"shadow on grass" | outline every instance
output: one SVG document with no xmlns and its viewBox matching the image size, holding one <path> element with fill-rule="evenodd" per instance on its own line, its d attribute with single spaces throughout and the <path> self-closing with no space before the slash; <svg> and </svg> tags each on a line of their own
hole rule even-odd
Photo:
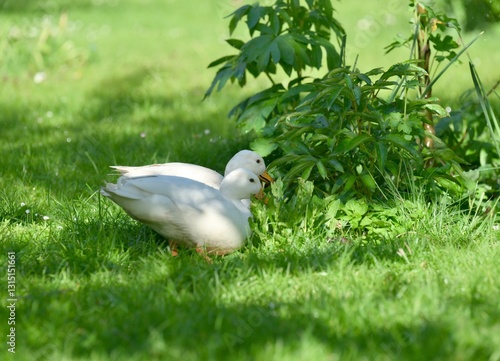
<svg viewBox="0 0 500 361">
<path fill-rule="evenodd" d="M 363 302 L 357 303 L 340 291 L 319 289 L 313 294 L 301 294 L 292 301 L 274 300 L 271 292 L 260 298 L 253 297 L 251 301 L 224 302 L 217 294 L 217 286 L 213 274 L 218 273 L 218 282 L 235 292 L 243 285 L 240 278 L 234 276 L 242 266 L 238 258 L 228 259 L 228 263 L 208 264 L 199 258 L 193 261 L 193 257 L 185 255 L 173 260 L 166 257 L 157 260 L 152 266 L 165 268 L 155 279 L 142 278 L 145 269 L 130 270 L 129 275 L 138 279 L 124 282 L 119 272 L 115 276 L 123 282 L 97 281 L 67 292 L 49 293 L 44 289 L 37 290 L 43 294 L 33 298 L 38 305 L 30 315 L 30 302 L 24 302 L 30 320 L 61 334 L 57 339 L 63 340 L 73 356 L 85 356 L 91 353 L 141 359 L 145 355 L 163 357 L 184 357 L 188 359 L 222 360 L 243 359 L 254 359 L 279 352 L 281 347 L 303 353 L 305 345 L 340 357 L 357 358 L 368 353 L 375 359 L 423 360 L 432 355 L 434 359 L 446 359 L 457 355 L 456 325 L 450 324 L 445 312 L 403 321 L 398 321 L 374 315 L 363 321 Z M 488 312 L 492 327 L 500 318 L 500 314 L 493 296 L 486 296 L 478 305 L 478 312 Z M 467 350 L 471 359 L 487 359 L 494 351 L 486 343 L 470 345 Z M 41 359 L 50 354 L 50 348 L 44 349 L 42 339 L 35 342 Z M 329 258 L 330 253 L 325 251 L 325 255 L 312 255 L 301 260 L 305 264 L 319 258 Z M 470 299 L 454 299 L 456 307 L 471 304 Z M 61 305 L 67 305 L 61 308 L 59 317 L 46 319 L 45 315 L 59 309 Z M 263 266 L 260 257 L 253 267 Z M 267 261 L 276 260 L 274 256 Z M 256 259 L 245 262 L 253 263 Z"/>
<path fill-rule="evenodd" d="M 355 272 L 357 266 L 374 261 L 360 245 L 335 243 L 319 244 L 264 252 L 256 246 L 223 258 L 216 258 L 211 265 L 193 252 L 184 251 L 176 258 L 170 257 L 165 241 L 148 228 L 129 220 L 127 216 L 107 214 L 101 222 L 94 218 L 89 221 L 76 220 L 73 227 L 65 228 L 52 245 L 46 245 L 39 265 L 29 267 L 46 275 L 64 270 L 83 283 L 67 288 L 52 284 L 52 289 L 42 285 L 30 286 L 30 293 L 22 297 L 26 319 L 39 324 L 53 340 L 64 345 L 73 356 L 86 356 L 91 353 L 141 359 L 145 355 L 177 358 L 183 355 L 188 359 L 230 360 L 239 355 L 244 359 L 262 357 L 263 352 L 279 351 L 280 345 L 301 353 L 306 344 L 338 356 L 357 358 L 370 352 L 375 358 L 422 360 L 433 354 L 437 360 L 452 357 L 457 347 L 454 329 L 440 318 L 420 318 L 404 323 L 372 317 L 361 323 L 363 317 L 352 313 L 362 312 L 363 303 L 357 303 L 340 291 L 319 289 L 313 294 L 300 293 L 290 301 L 273 299 L 280 291 L 263 292 L 263 297 L 252 297 L 249 301 L 232 300 L 231 291 L 252 285 L 244 280 L 265 280 L 264 274 L 293 276 L 299 274 L 325 271 L 334 272 L 346 265 L 348 272 Z M 393 248 L 382 245 L 369 245 L 369 253 L 384 260 L 402 261 L 393 254 Z M 28 349 L 37 350 L 37 358 L 46 358 L 54 348 L 43 346 L 52 342 L 43 338 L 30 340 Z M 493 351 L 488 346 L 474 345 L 469 350 L 476 359 L 487 359 Z M 394 298 L 405 279 L 389 279 L 386 293 L 388 298 Z M 493 320 L 499 320 L 500 314 L 488 297 L 478 307 L 487 307 Z M 455 299 L 458 308 L 471 301 Z M 217 288 L 221 286 L 226 290 L 223 298 Z M 46 317 L 56 311 L 57 317 Z M 61 260 L 70 262 L 61 267 Z"/>
<path fill-rule="evenodd" d="M 299 299 L 293 302 L 279 302 L 239 303 L 228 306 L 214 301 L 207 292 L 202 302 L 185 297 L 182 288 L 173 288 L 169 280 L 159 280 L 151 283 L 127 286 L 82 288 L 71 295 L 63 294 L 62 298 L 68 297 L 67 303 L 76 307 L 70 319 L 59 325 L 60 319 L 49 321 L 64 329 L 73 355 L 84 356 L 90 353 L 135 357 L 179 357 L 183 355 L 185 359 L 228 360 L 237 359 L 236 355 L 242 355 L 244 359 L 259 359 L 265 350 L 270 354 L 284 346 L 289 350 L 303 350 L 305 344 L 318 346 L 328 354 L 355 358 L 368 353 L 375 359 L 393 359 L 418 360 L 426 359 L 431 355 L 436 359 L 445 359 L 456 354 L 457 342 L 452 328 L 438 316 L 434 319 L 419 318 L 405 324 L 389 320 L 377 324 L 377 316 L 361 324 L 358 317 L 354 317 L 343 296 L 322 292 Z M 477 359 L 487 359 L 494 350 L 484 346 L 470 346 L 469 351 Z M 42 346 L 39 352 L 41 357 L 44 351 Z M 355 324 L 350 324 L 353 318 L 357 320 Z"/>
<path fill-rule="evenodd" d="M 234 126 L 217 108 L 202 102 L 202 94 L 197 90 L 178 96 L 162 92 L 157 93 L 149 88 L 152 77 L 150 69 L 142 68 L 122 76 L 105 79 L 89 92 L 80 109 L 66 109 L 61 105 L 54 105 L 53 111 L 43 112 L 34 104 L 27 106 L 21 103 L 2 104 L 3 112 L 1 116 L 3 142 L 0 149 L 11 156 L 0 161 L 0 166 L 6 175 L 18 175 L 28 186 L 42 186 L 60 196 L 67 195 L 70 199 L 88 191 L 88 186 L 97 189 L 108 176 L 110 164 L 141 165 L 157 162 L 178 161 L 201 164 L 222 171 L 228 159 L 241 148 L 246 148 L 245 138 L 233 133 Z"/>
</svg>

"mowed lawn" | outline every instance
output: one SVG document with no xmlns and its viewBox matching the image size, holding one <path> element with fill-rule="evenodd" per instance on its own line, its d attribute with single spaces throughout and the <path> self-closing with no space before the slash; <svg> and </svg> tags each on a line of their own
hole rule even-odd
<svg viewBox="0 0 500 361">
<path fill-rule="evenodd" d="M 187 249 L 174 258 L 170 255 L 167 241 L 136 222 L 97 192 L 104 182 L 114 180 L 108 165 L 120 164 L 137 165 L 171 161 L 192 162 L 222 171 L 228 159 L 238 150 L 248 148 L 251 135 L 242 134 L 226 114 L 239 98 L 267 82 L 259 80 L 242 91 L 233 86 L 202 101 L 215 71 L 206 67 L 213 60 L 232 52 L 223 39 L 228 38 L 226 16 L 241 3 L 236 1 L 82 0 L 71 2 L 40 2 L 42 11 L 28 1 L 18 3 L 17 11 L 0 11 L 0 256 L 1 262 L 0 359 L 20 360 L 500 360 L 500 256 L 498 220 L 462 200 L 444 198 L 430 204 L 416 193 L 411 201 L 395 198 L 381 206 L 403 230 L 398 235 L 373 237 L 322 223 L 324 211 L 303 197 L 293 207 L 277 196 L 266 205 L 254 204 L 254 233 L 245 249 L 210 263 Z M 376 53 L 393 40 L 388 30 L 404 31 L 410 13 L 402 11 L 396 23 L 372 34 L 367 44 L 359 42 L 360 66 L 373 68 L 404 60 Z M 498 28 L 491 28 L 471 54 L 480 61 L 479 72 L 486 84 L 494 84 L 500 52 L 491 45 Z M 356 35 L 360 20 L 390 5 L 370 4 L 359 11 L 345 1 L 339 5 L 339 20 Z M 466 88 L 468 73 L 463 69 L 454 73 L 457 95 Z"/>
</svg>

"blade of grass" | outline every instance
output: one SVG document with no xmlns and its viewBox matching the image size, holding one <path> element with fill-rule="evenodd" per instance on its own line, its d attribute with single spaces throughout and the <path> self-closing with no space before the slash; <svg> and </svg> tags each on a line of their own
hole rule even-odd
<svg viewBox="0 0 500 361">
<path fill-rule="evenodd" d="M 424 99 L 427 93 L 431 90 L 433 86 L 439 79 L 447 70 L 451 65 L 455 63 L 464 52 L 466 52 L 469 47 L 475 42 L 485 33 L 481 32 L 472 40 L 459 52 L 457 54 L 440 72 L 437 76 L 432 79 L 432 80 L 427 86 L 421 96 L 422 99 Z"/>
<path fill-rule="evenodd" d="M 469 66 L 474 87 L 489 129 L 498 155 L 500 158 L 500 150 L 499 146 L 500 138 L 500 123 L 496 117 L 492 106 L 487 96 L 497 88 L 499 81 L 495 84 L 490 92 L 486 92 L 475 67 L 469 53 L 467 52 L 467 56 L 469 60 Z M 465 43 L 458 28 L 451 23 L 449 27 L 453 27 L 457 33 L 462 44 Z M 462 52 L 466 50 L 480 36 L 485 32 L 481 32 L 468 46 L 465 46 Z M 493 123 L 496 130 L 496 134 L 493 128 Z"/>
<path fill-rule="evenodd" d="M 469 65 L 474 86 L 489 129 L 492 137 L 494 141 L 495 148 L 499 157 L 500 157 L 500 149 L 499 145 L 500 141 L 500 125 L 494 113 L 494 111 L 489 101 L 481 81 L 478 75 L 473 63 L 469 61 Z"/>
</svg>

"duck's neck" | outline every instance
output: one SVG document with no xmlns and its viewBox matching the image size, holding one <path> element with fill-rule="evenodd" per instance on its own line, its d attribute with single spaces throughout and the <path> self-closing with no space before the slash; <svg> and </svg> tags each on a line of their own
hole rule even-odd
<svg viewBox="0 0 500 361">
<path fill-rule="evenodd" d="M 241 194 L 241 192 L 236 191 L 232 189 L 229 188 L 231 187 L 225 187 L 222 185 L 221 184 L 220 190 L 225 196 L 231 199 L 236 200 L 240 200 L 250 198 L 250 195 L 246 194 Z"/>
<path fill-rule="evenodd" d="M 227 197 L 234 200 L 238 200 L 246 199 L 250 198 L 251 194 L 251 193 L 246 190 L 242 189 L 242 187 L 238 187 L 232 180 L 225 178 L 220 185 L 220 191 Z"/>
</svg>

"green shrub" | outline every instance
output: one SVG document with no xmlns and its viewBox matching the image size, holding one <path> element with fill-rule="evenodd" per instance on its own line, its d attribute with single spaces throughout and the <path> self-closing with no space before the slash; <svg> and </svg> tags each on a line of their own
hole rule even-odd
<svg viewBox="0 0 500 361">
<path fill-rule="evenodd" d="M 449 27 L 460 30 L 455 20 L 412 1 L 415 29 L 408 38 L 388 46 L 388 51 L 399 46 L 410 47 L 411 59 L 393 65 L 386 71 L 379 68 L 366 71 L 359 70 L 355 65 L 346 65 L 344 59 L 346 37 L 339 22 L 333 16 L 331 1 L 306 1 L 304 6 L 298 1 L 278 1 L 273 6 L 245 5 L 232 14 L 229 27 L 231 34 L 244 17 L 252 39 L 247 42 L 232 38 L 227 42 L 238 50 L 238 54 L 220 58 L 210 65 L 220 67 L 207 93 L 222 89 L 229 79 L 245 86 L 247 72 L 256 77 L 263 73 L 273 82 L 270 87 L 249 97 L 235 107 L 229 114 L 235 117 L 244 131 L 254 131 L 257 136 L 251 147 L 265 155 L 272 153 L 274 171 L 284 176 L 285 184 L 293 189 L 298 178 L 314 181 L 316 193 L 325 196 L 336 193 L 342 198 L 382 196 L 389 183 L 395 184 L 401 191 L 416 183 L 430 192 L 462 192 L 472 185 L 465 176 L 460 165 L 462 161 L 435 133 L 434 126 L 438 118 L 447 117 L 448 113 L 432 95 L 432 86 L 448 67 L 431 79 L 432 64 L 454 63 L 470 44 L 457 53 L 458 43 L 448 32 Z M 307 77 L 305 70 L 320 69 L 326 54 L 327 73 L 319 78 Z M 274 78 L 278 67 L 291 78 L 288 82 L 277 83 Z"/>
</svg>

